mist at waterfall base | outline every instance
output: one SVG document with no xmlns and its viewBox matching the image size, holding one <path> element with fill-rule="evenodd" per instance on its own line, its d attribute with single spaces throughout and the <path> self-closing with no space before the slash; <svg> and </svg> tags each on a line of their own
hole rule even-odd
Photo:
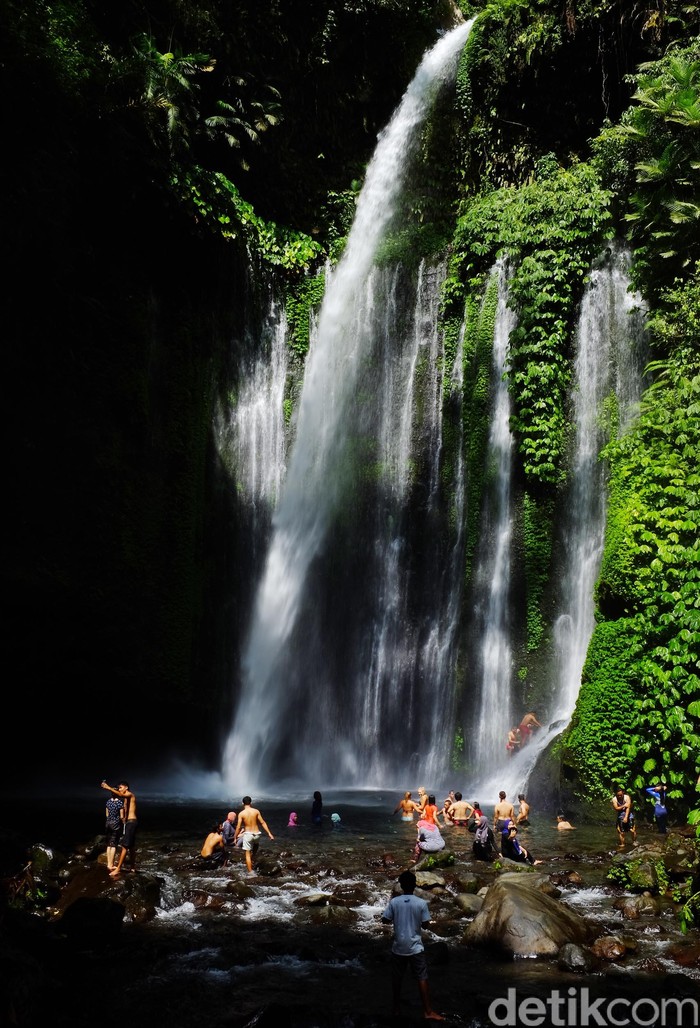
<svg viewBox="0 0 700 1028">
<path fill-rule="evenodd" d="M 607 440 L 600 404 L 614 391 L 623 423 L 633 414 L 641 383 L 642 322 L 627 288 L 626 254 L 614 248 L 592 273 L 581 306 L 572 401 L 574 421 L 571 485 L 561 504 L 556 603 L 547 709 L 537 711 L 545 726 L 523 752 L 509 760 L 504 746 L 509 727 L 519 719 L 510 635 L 515 577 L 512 542 L 514 447 L 509 428 L 510 405 L 505 378 L 508 337 L 516 321 L 507 304 L 508 276 L 505 262 L 494 268 L 499 294 L 493 353 L 491 430 L 487 463 L 493 470 L 481 513 L 480 562 L 468 597 L 463 594 L 464 520 L 467 493 L 462 454 L 470 442 L 462 438 L 449 492 L 443 484 L 444 431 L 462 433 L 461 351 L 446 384 L 440 371 L 445 355 L 438 319 L 444 265 L 421 263 L 417 273 L 376 260 L 410 183 L 410 170 L 422 127 L 438 92 L 453 83 L 457 60 L 471 29 L 470 22 L 445 35 L 426 56 L 380 141 L 368 170 L 344 257 L 328 274 L 325 299 L 312 333 L 291 451 L 285 451 L 282 405 L 287 327 L 278 310 L 270 314 L 272 341 L 252 368 L 235 412 L 217 428 L 242 502 L 250 507 L 251 551 L 261 552 L 259 581 L 253 595 L 235 716 L 219 773 L 200 773 L 190 767 L 171 768 L 166 778 L 186 796 L 306 795 L 310 789 L 415 789 L 420 782 L 437 791 L 456 788 L 489 801 L 502 788 L 511 796 L 524 789 L 539 754 L 570 720 L 593 623 L 593 590 L 602 551 L 605 517 L 605 470 L 597 455 Z M 469 669 L 468 782 L 456 781 L 451 763 L 458 688 L 455 680 L 458 658 Z"/>
</svg>

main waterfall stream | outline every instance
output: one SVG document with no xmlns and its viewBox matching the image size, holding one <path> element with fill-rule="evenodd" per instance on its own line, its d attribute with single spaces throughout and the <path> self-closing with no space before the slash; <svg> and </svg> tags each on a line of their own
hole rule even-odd
<svg viewBox="0 0 700 1028">
<path fill-rule="evenodd" d="M 436 327 L 441 268 L 424 267 L 413 286 L 400 271 L 379 270 L 374 262 L 401 195 L 423 124 L 443 84 L 454 80 L 457 60 L 471 29 L 471 21 L 447 33 L 426 55 L 378 145 L 368 170 L 344 256 L 331 274 L 307 362 L 294 440 L 244 656 L 242 694 L 224 756 L 223 776 L 232 786 L 245 766 L 247 790 L 262 792 L 267 785 L 301 777 L 318 782 L 371 785 L 440 771 L 451 742 L 455 582 L 442 582 L 435 569 L 445 564 L 430 538 L 436 512 L 437 478 L 428 476 L 421 525 L 406 524 L 406 497 L 427 481 L 415 471 L 424 462 L 436 469 L 441 440 L 442 385 L 438 369 L 441 343 Z M 417 568 L 410 539 L 419 532 L 427 543 L 428 557 Z M 373 482 L 357 476 L 359 459 L 375 471 Z M 334 569 L 334 588 L 330 588 L 325 568 Z M 452 558 L 452 573 L 459 582 L 458 566 Z M 407 303 L 415 314 L 406 318 Z"/>
</svg>

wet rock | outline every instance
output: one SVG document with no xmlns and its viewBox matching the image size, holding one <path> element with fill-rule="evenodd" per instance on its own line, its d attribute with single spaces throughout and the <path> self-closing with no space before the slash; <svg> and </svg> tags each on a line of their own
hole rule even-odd
<svg viewBox="0 0 700 1028">
<path fill-rule="evenodd" d="M 543 893 L 540 888 L 542 876 L 514 874 L 501 876 L 488 890 L 482 907 L 464 933 L 465 943 L 495 947 L 518 956 L 555 957 L 566 942 L 586 942 L 591 934 L 590 928 L 582 917 L 557 899 Z"/>
<path fill-rule="evenodd" d="M 444 887 L 445 883 L 444 877 L 433 872 L 422 870 L 416 870 L 416 882 L 417 888 L 429 890 L 437 886 Z"/>
<path fill-rule="evenodd" d="M 35 875 L 57 875 L 68 863 L 67 858 L 59 852 L 41 843 L 32 846 L 29 852 L 29 859 L 32 865 L 32 873 Z"/>
<path fill-rule="evenodd" d="M 106 897 L 83 897 L 78 898 L 66 908 L 58 924 L 59 931 L 80 948 L 100 949 L 113 945 L 122 929 L 126 909 L 123 904 Z"/>
<path fill-rule="evenodd" d="M 461 871 L 455 875 L 453 881 L 455 886 L 459 893 L 469 893 L 476 894 L 479 888 L 479 882 L 476 875 Z"/>
<path fill-rule="evenodd" d="M 300 909 L 296 917 L 309 921 L 314 925 L 343 926 L 354 925 L 358 919 L 357 912 L 347 907 L 328 903 L 320 906 L 307 907 Z"/>
<path fill-rule="evenodd" d="M 603 936 L 594 941 L 590 949 L 594 955 L 600 959 L 608 961 L 618 961 L 624 958 L 627 948 L 623 939 L 617 936 Z"/>
<path fill-rule="evenodd" d="M 272 877 L 280 876 L 284 873 L 284 869 L 278 860 L 263 856 L 261 856 L 257 861 L 254 868 L 256 873 L 261 876 Z"/>
<path fill-rule="evenodd" d="M 464 913 L 471 914 L 477 913 L 481 908 L 484 902 L 483 897 L 474 895 L 470 893 L 460 893 L 456 898 L 456 902 L 458 906 Z"/>
<path fill-rule="evenodd" d="M 294 900 L 294 906 L 309 907 L 325 906 L 335 901 L 331 893 L 318 892 L 313 893 L 309 893 Z"/>
<path fill-rule="evenodd" d="M 414 873 L 418 874 L 419 871 L 433 870 L 435 868 L 445 868 L 453 866 L 455 862 L 455 858 L 454 853 L 446 849 L 441 851 L 432 853 L 427 853 L 417 861 L 413 868 Z"/>
<path fill-rule="evenodd" d="M 255 896 L 255 890 L 245 882 L 237 879 L 231 879 L 226 883 L 225 890 L 226 893 L 232 895 L 237 899 L 241 901 Z"/>
<path fill-rule="evenodd" d="M 681 943 L 674 944 L 665 952 L 665 956 L 681 967 L 700 968 L 700 940 L 693 940 L 689 939 Z"/>
<path fill-rule="evenodd" d="M 637 919 L 643 914 L 657 914 L 660 909 L 660 903 L 647 893 L 640 896 L 626 896 L 620 897 L 613 902 L 614 909 L 620 910 L 624 918 L 633 919 Z"/>
<path fill-rule="evenodd" d="M 577 973 L 587 973 L 595 966 L 595 960 L 593 955 L 590 950 L 576 943 L 566 943 L 561 948 L 559 952 L 557 961 L 558 965 L 561 969 Z"/>
<path fill-rule="evenodd" d="M 340 904 L 348 906 L 358 906 L 366 904 L 370 901 L 370 891 L 367 885 L 361 882 L 357 882 L 351 885 L 340 885 L 335 888 L 332 893 L 334 901 Z"/>
<path fill-rule="evenodd" d="M 190 902 L 198 909 L 204 909 L 221 910 L 225 905 L 225 898 L 220 895 L 209 893 L 203 890 L 190 890 L 185 895 L 186 900 Z"/>
</svg>

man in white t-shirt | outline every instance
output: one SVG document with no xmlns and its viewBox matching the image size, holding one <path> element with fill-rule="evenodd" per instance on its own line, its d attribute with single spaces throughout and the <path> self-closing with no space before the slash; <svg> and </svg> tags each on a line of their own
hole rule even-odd
<svg viewBox="0 0 700 1028">
<path fill-rule="evenodd" d="M 392 948 L 392 986 L 394 1015 L 399 1016 L 401 1011 L 400 996 L 403 979 L 409 965 L 419 987 L 425 1019 L 444 1020 L 442 1016 L 432 1010 L 429 996 L 427 962 L 421 935 L 421 928 L 427 928 L 431 920 L 427 902 L 415 896 L 416 877 L 413 872 L 406 870 L 400 875 L 398 880 L 402 890 L 402 895 L 393 896 L 382 914 L 382 922 L 393 925 L 394 937 Z"/>
</svg>

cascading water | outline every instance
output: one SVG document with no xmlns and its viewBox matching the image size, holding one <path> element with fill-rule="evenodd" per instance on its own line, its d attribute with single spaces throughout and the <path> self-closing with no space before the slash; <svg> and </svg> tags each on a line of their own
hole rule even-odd
<svg viewBox="0 0 700 1028">
<path fill-rule="evenodd" d="M 424 58 L 389 126 L 382 134 L 369 167 L 344 256 L 330 278 L 307 361 L 294 445 L 274 522 L 274 530 L 257 596 L 245 658 L 239 706 L 224 755 L 223 779 L 233 787 L 245 773 L 246 788 L 259 792 L 283 779 L 368 785 L 405 782 L 413 752 L 449 757 L 452 705 L 449 631 L 436 620 L 445 612 L 424 569 L 417 569 L 408 537 L 420 527 L 428 534 L 436 506 L 441 388 L 436 382 L 438 270 L 422 268 L 412 323 L 404 330 L 406 303 L 393 304 L 394 293 L 410 289 L 404 277 L 374 268 L 378 248 L 390 226 L 427 115 L 443 83 L 454 78 L 458 56 L 471 30 L 471 21 L 447 33 Z M 363 550 L 362 499 L 371 497 L 365 504 L 382 523 L 372 547 Z M 421 526 L 407 525 L 403 495 L 424 491 Z M 383 352 L 398 355 L 398 368 L 382 359 Z M 374 482 L 365 479 L 374 457 Z M 425 566 L 435 559 L 435 551 L 426 553 Z M 422 424 L 416 424 L 416 407 L 422 410 Z M 363 578 L 350 586 L 351 574 Z"/>
<path fill-rule="evenodd" d="M 285 446 L 284 395 L 288 364 L 287 323 L 284 308 L 275 297 L 271 296 L 261 330 L 256 354 L 241 369 L 236 402 L 231 418 L 220 412 L 217 420 L 216 433 L 218 451 L 222 459 L 230 468 L 241 501 L 249 513 L 251 524 L 248 536 L 254 549 L 266 539 L 274 510 L 279 498 L 285 470 Z"/>
<path fill-rule="evenodd" d="M 626 251 L 613 247 L 605 264 L 593 270 L 583 298 L 577 332 L 573 401 L 574 444 L 569 489 L 560 542 L 562 571 L 554 628 L 554 681 L 550 710 L 539 712 L 544 727 L 537 732 L 532 741 L 481 789 L 486 797 L 504 788 L 511 798 L 523 789 L 540 753 L 567 725 L 574 710 L 589 642 L 594 628 L 594 588 L 603 551 L 606 515 L 606 470 L 598 455 L 609 440 L 604 404 L 614 394 L 618 411 L 618 432 L 624 432 L 635 415 L 642 390 L 645 351 L 644 314 L 641 298 L 629 292 L 629 257 Z"/>
<path fill-rule="evenodd" d="M 508 305 L 507 266 L 502 260 L 494 272 L 498 277 L 498 301 L 494 329 L 492 386 L 493 398 L 487 457 L 487 476 L 480 528 L 479 558 L 475 570 L 476 594 L 479 598 L 474 613 L 474 625 L 478 642 L 477 663 L 473 671 L 479 690 L 478 722 L 475 727 L 475 764 L 481 774 L 487 774 L 502 763 L 506 736 L 511 722 L 512 666 L 509 615 L 513 526 L 511 495 L 513 468 L 513 439 L 510 427 L 511 404 L 505 375 L 510 334 L 515 326 L 515 315 Z"/>
</svg>

